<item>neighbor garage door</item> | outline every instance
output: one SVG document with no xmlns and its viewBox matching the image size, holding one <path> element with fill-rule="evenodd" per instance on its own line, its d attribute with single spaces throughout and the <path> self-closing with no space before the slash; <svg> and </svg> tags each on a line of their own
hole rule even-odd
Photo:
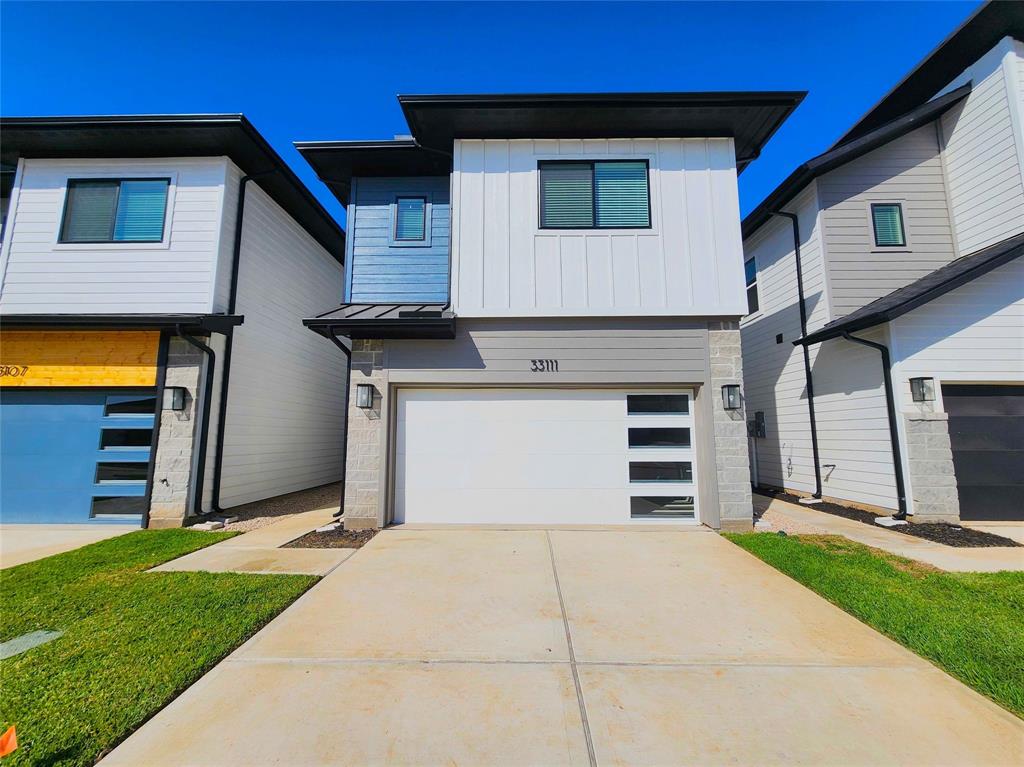
<svg viewBox="0 0 1024 767">
<path fill-rule="evenodd" d="M 1024 520 L 1024 385 L 942 385 L 943 404 L 949 417 L 949 430 L 962 520 Z"/>
<path fill-rule="evenodd" d="M 659 392 L 541 389 L 524 389 L 411 389 L 398 391 L 396 435 L 395 522 L 420 523 L 577 524 L 616 524 L 664 519 L 675 521 L 697 521 L 692 391 Z"/>
<path fill-rule="evenodd" d="M 156 400 L 155 390 L 109 390 L 0 389 L 0 521 L 7 523 L 90 523 L 141 521 L 145 503 Z"/>
</svg>

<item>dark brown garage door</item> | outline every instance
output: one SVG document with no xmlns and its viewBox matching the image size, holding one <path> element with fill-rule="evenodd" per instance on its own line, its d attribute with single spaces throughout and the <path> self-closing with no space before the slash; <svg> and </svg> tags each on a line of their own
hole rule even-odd
<svg viewBox="0 0 1024 767">
<path fill-rule="evenodd" d="M 1024 386 L 1002 385 L 943 385 L 942 392 L 945 408 L 949 416 L 949 428 L 962 520 L 1024 520 Z"/>
</svg>

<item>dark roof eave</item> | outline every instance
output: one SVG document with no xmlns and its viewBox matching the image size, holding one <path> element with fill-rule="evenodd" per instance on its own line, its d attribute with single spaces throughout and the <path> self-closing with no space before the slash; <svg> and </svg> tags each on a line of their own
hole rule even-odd
<svg viewBox="0 0 1024 767">
<path fill-rule="evenodd" d="M 275 171 L 256 182 L 340 263 L 344 258 L 344 231 L 289 166 L 243 114 L 221 114 L 64 116 L 42 117 L 0 117 L 0 129 L 4 133 L 3 152 L 4 161 L 22 157 L 89 157 L 228 156 L 247 174 L 262 174 L 267 171 Z M 77 140 L 73 145 L 65 138 L 44 138 L 58 131 L 77 133 Z"/>
<path fill-rule="evenodd" d="M 840 147 L 832 149 L 800 165 L 755 208 L 742 222 L 742 236 L 745 241 L 768 221 L 772 214 L 794 199 L 811 181 L 824 174 L 856 159 L 936 119 L 969 95 L 971 84 L 966 84 L 909 112 L 865 135 Z"/>
<path fill-rule="evenodd" d="M 331 329 L 338 335 L 356 339 L 439 339 L 450 340 L 455 338 L 456 326 L 456 317 L 444 317 L 440 318 L 404 318 L 385 320 L 378 319 L 368 320 L 337 318 L 316 318 L 303 320 L 303 324 L 311 330 L 326 338 L 331 338 Z"/>
<path fill-rule="evenodd" d="M 957 260 L 908 285 L 893 292 L 818 330 L 792 342 L 794 346 L 811 345 L 839 337 L 846 333 L 850 333 L 870 328 L 895 319 L 1024 255 L 1024 234 L 1019 234 Z M 872 305 L 879 307 L 872 311 Z"/>
<path fill-rule="evenodd" d="M 207 314 L 1 314 L 0 327 L 24 329 L 109 330 L 168 330 L 180 327 L 187 333 L 211 333 L 230 334 L 234 327 L 243 324 L 245 315 Z"/>
</svg>

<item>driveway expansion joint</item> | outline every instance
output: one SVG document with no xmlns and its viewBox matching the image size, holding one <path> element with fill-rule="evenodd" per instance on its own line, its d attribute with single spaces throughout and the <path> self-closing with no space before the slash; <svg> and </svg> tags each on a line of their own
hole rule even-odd
<svg viewBox="0 0 1024 767">
<path fill-rule="evenodd" d="M 569 663 L 576 691 L 589 759 L 591 767 L 598 767 L 582 689 L 576 662 L 572 639 L 570 626 L 559 581 L 550 531 L 545 531 L 545 536 L 550 557 L 554 581 L 557 594 L 568 647 Z"/>
</svg>

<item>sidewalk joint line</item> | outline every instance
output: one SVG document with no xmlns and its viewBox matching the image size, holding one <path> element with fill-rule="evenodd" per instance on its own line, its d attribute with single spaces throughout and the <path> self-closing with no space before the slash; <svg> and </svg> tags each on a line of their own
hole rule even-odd
<svg viewBox="0 0 1024 767">
<path fill-rule="evenodd" d="M 577 696 L 590 766 L 597 767 L 597 762 L 582 689 L 576 662 L 569 623 L 559 580 L 550 532 L 546 530 L 545 535 L 552 567 L 552 571 L 565 632 L 568 649 L 570 667 Z"/>
</svg>

